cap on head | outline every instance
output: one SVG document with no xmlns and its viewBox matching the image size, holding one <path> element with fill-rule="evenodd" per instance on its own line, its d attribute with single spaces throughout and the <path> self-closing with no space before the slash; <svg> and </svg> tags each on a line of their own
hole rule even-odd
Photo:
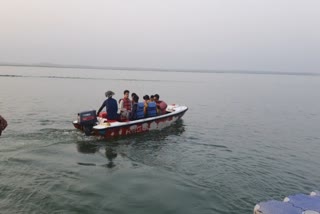
<svg viewBox="0 0 320 214">
<path fill-rule="evenodd" d="M 105 96 L 108 97 L 112 97 L 114 94 L 114 92 L 112 91 L 107 91 L 106 93 L 105 91 Z"/>
</svg>

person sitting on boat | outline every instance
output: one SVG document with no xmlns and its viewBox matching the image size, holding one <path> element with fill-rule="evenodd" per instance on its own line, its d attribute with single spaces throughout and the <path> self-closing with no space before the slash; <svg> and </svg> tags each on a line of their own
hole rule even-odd
<svg viewBox="0 0 320 214">
<path fill-rule="evenodd" d="M 118 112 L 120 115 L 122 120 L 124 120 L 129 119 L 132 108 L 132 103 L 130 99 L 129 98 L 129 92 L 130 94 L 129 90 L 125 90 L 124 92 L 124 96 L 123 98 L 119 100 L 119 112 Z"/>
<path fill-rule="evenodd" d="M 113 98 L 112 97 L 114 94 L 114 92 L 110 91 L 105 92 L 105 94 L 107 98 L 103 103 L 99 109 L 97 113 L 97 117 L 101 111 L 104 107 L 106 107 L 107 117 L 108 120 L 118 120 L 119 118 L 119 116 L 117 112 L 118 110 L 118 106 L 117 101 Z"/>
<path fill-rule="evenodd" d="M 132 110 L 130 120 L 135 120 L 144 118 L 144 104 L 143 102 L 139 102 L 139 98 L 136 94 L 134 97 L 133 95 L 133 101 L 132 99 L 133 103 Z"/>
<path fill-rule="evenodd" d="M 138 96 L 139 97 L 136 93 L 133 92 L 131 95 L 132 108 L 133 106 L 134 101 L 133 100 L 134 96 Z"/>
<path fill-rule="evenodd" d="M 143 97 L 144 103 L 144 111 L 145 117 L 147 114 L 148 103 L 150 102 L 150 99 L 148 95 L 144 95 Z"/>
<path fill-rule="evenodd" d="M 159 100 L 160 96 L 157 94 L 155 94 L 154 97 L 154 101 L 156 102 L 158 115 L 166 114 L 167 103 L 161 100 Z"/>
<path fill-rule="evenodd" d="M 2 133 L 2 131 L 4 131 L 7 126 L 7 122 L 0 114 L 0 137 Z"/>
<path fill-rule="evenodd" d="M 157 115 L 156 103 L 150 100 L 150 99 L 148 95 L 146 95 L 143 97 L 144 101 L 144 109 L 145 117 L 153 117 Z"/>
</svg>

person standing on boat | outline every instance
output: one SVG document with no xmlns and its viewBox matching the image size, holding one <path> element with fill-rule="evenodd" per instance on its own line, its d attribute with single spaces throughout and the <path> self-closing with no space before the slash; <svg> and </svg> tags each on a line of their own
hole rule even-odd
<svg viewBox="0 0 320 214">
<path fill-rule="evenodd" d="M 4 131 L 4 130 L 7 126 L 7 122 L 0 114 L 0 137 L 2 133 L 2 131 Z"/>
<path fill-rule="evenodd" d="M 114 92 L 110 91 L 105 92 L 105 94 L 107 98 L 102 104 L 97 113 L 97 117 L 101 111 L 104 107 L 106 107 L 107 117 L 108 120 L 117 120 L 119 119 L 118 110 L 118 106 L 117 101 L 113 98 L 112 97 L 114 94 Z"/>
<path fill-rule="evenodd" d="M 119 100 L 119 113 L 118 111 L 119 115 L 120 113 L 121 119 L 129 119 L 132 108 L 132 103 L 130 99 L 129 98 L 129 94 L 130 94 L 129 90 L 125 90 L 124 92 L 124 96 L 123 98 Z"/>
<path fill-rule="evenodd" d="M 157 94 L 154 95 L 154 100 L 156 103 L 157 107 L 158 115 L 166 114 L 167 103 L 161 100 L 159 100 L 160 96 Z"/>
<path fill-rule="evenodd" d="M 134 98 L 134 96 L 138 96 L 139 97 L 136 93 L 133 92 L 131 95 L 131 100 L 133 105 L 134 101 L 133 100 Z"/>
</svg>

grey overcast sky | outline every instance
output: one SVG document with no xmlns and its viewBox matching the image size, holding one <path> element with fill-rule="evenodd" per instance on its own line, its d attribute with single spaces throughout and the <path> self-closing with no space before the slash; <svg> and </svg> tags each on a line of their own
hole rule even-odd
<svg viewBox="0 0 320 214">
<path fill-rule="evenodd" d="M 320 73 L 320 0 L 3 0 L 2 0 L 0 0 L 0 63 L 48 63 L 107 66 L 190 69 L 234 70 L 286 72 L 315 72 Z"/>
</svg>

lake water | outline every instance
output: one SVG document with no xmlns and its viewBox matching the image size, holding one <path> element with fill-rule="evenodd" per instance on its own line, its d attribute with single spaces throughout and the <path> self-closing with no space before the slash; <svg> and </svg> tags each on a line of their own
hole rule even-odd
<svg viewBox="0 0 320 214">
<path fill-rule="evenodd" d="M 287 195 L 320 189 L 319 145 L 320 141 L 320 75 L 284 75 L 217 73 L 100 70 L 34 67 L 2 67 L 0 69 L 0 114 L 7 119 L 9 125 L 0 138 L 0 213 L 127 213 L 134 214 L 191 213 L 204 214 L 208 213 L 227 214 L 252 213 L 254 205 L 259 202 L 272 199 L 281 200 Z M 76 119 L 77 113 L 85 110 L 98 109 L 105 98 L 103 93 L 108 90 L 114 90 L 116 99 L 121 98 L 125 89 L 135 92 L 140 96 L 158 93 L 165 102 L 187 105 L 189 109 L 178 123 L 160 132 L 156 131 L 145 134 L 108 141 L 86 136 L 74 129 L 71 122 Z"/>
</svg>

